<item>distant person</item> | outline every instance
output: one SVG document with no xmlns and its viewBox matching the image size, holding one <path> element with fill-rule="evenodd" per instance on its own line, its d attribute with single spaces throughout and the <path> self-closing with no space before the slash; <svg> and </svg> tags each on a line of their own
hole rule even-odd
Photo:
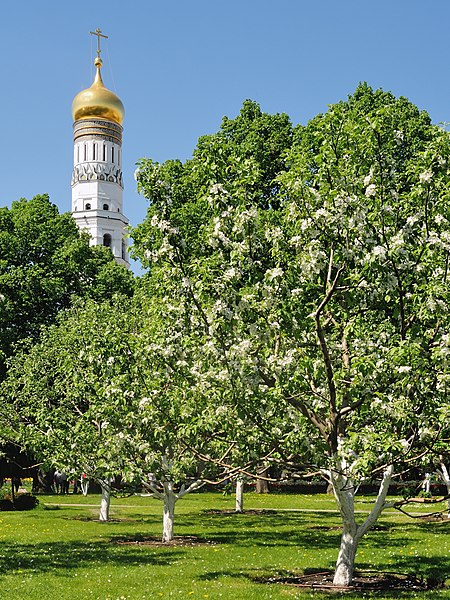
<svg viewBox="0 0 450 600">
<path fill-rule="evenodd" d="M 67 475 L 63 472 L 58 469 L 55 472 L 54 477 L 54 481 L 55 489 L 57 494 L 64 494 L 68 493 L 68 482 Z"/>
</svg>

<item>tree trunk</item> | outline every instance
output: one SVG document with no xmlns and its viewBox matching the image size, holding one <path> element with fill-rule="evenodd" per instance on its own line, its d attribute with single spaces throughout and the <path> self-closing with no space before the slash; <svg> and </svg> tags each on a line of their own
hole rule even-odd
<svg viewBox="0 0 450 600">
<path fill-rule="evenodd" d="M 347 586 L 351 584 L 353 577 L 355 559 L 358 542 L 359 541 L 356 534 L 357 529 L 355 523 L 346 523 L 343 527 L 339 552 L 334 575 L 333 584 L 337 586 Z"/>
<path fill-rule="evenodd" d="M 340 547 L 334 575 L 333 584 L 337 586 L 347 586 L 351 584 L 353 576 L 355 558 L 358 543 L 357 536 L 357 526 L 355 518 L 354 505 L 354 488 L 351 481 L 344 477 L 341 473 L 343 466 L 339 465 L 337 472 L 331 474 L 331 481 L 342 519 L 342 533 Z"/>
<path fill-rule="evenodd" d="M 36 469 L 33 473 L 33 482 L 32 493 L 43 492 L 47 493 L 51 493 L 54 491 L 52 487 L 53 477 L 53 470 L 45 472 L 40 469 Z"/>
<path fill-rule="evenodd" d="M 173 482 L 164 482 L 164 496 L 163 503 L 164 501 L 163 518 L 163 529 L 162 542 L 168 542 L 172 540 L 174 536 L 174 515 L 175 511 L 176 495 L 173 489 Z"/>
<path fill-rule="evenodd" d="M 236 506 L 235 510 L 238 514 L 243 512 L 244 504 L 244 480 L 241 478 L 237 478 L 236 483 Z"/>
<path fill-rule="evenodd" d="M 385 502 L 393 472 L 393 465 L 386 467 L 376 500 L 368 516 L 362 524 L 358 526 L 355 517 L 354 503 L 355 487 L 352 481 L 344 475 L 346 467 L 345 462 L 337 462 L 336 470 L 330 473 L 330 477 L 336 499 L 338 503 L 343 525 L 341 541 L 333 582 L 337 586 L 348 586 L 352 583 L 356 553 L 359 542 L 363 535 L 374 525 L 385 506 Z"/>
<path fill-rule="evenodd" d="M 259 494 L 265 494 L 270 492 L 268 481 L 264 479 L 259 479 L 259 477 L 256 481 L 256 487 L 255 492 Z M 257 475 L 267 476 L 267 475 L 269 468 L 268 466 L 262 466 L 261 468 L 257 470 Z"/>
<path fill-rule="evenodd" d="M 99 481 L 101 488 L 101 494 L 102 492 L 101 501 L 99 519 L 101 522 L 105 522 L 109 520 L 110 501 L 111 483 L 111 478 L 106 480 L 101 480 Z"/>
<path fill-rule="evenodd" d="M 87 477 L 85 478 L 82 476 L 80 480 L 80 485 L 82 493 L 82 495 L 86 497 L 88 493 L 89 484 L 89 480 Z"/>
<path fill-rule="evenodd" d="M 450 494 L 450 474 L 444 462 L 440 462 L 440 467 L 441 469 L 440 474 L 446 486 L 447 490 L 447 494 Z M 447 516 L 450 520 L 450 499 L 448 499 L 447 503 L 448 511 Z"/>
</svg>

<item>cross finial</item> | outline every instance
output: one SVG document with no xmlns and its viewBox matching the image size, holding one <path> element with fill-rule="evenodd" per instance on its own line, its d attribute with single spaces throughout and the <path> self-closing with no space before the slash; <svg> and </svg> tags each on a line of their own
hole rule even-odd
<svg viewBox="0 0 450 600">
<path fill-rule="evenodd" d="M 107 36 L 102 34 L 101 30 L 98 27 L 93 33 L 91 30 L 90 34 L 95 35 L 96 35 L 98 39 L 97 46 L 97 57 L 100 58 L 101 49 L 100 46 L 100 38 L 104 38 L 106 39 L 109 37 Z"/>
</svg>

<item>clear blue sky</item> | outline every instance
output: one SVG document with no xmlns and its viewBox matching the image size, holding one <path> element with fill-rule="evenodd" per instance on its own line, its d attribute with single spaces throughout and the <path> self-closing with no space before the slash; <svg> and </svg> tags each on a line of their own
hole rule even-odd
<svg viewBox="0 0 450 600">
<path fill-rule="evenodd" d="M 77 92 L 91 85 L 96 41 L 88 32 L 98 27 L 110 38 L 103 43 L 104 83 L 121 97 L 127 111 L 124 123 L 124 211 L 134 226 L 145 217 L 146 201 L 136 193 L 133 175 L 137 159 L 146 156 L 159 161 L 189 158 L 199 136 L 217 131 L 223 116 L 235 117 L 246 97 L 258 101 L 265 112 L 287 112 L 294 123 L 304 123 L 331 104 L 349 96 L 361 80 L 403 96 L 429 112 L 434 122 L 450 121 L 450 1 L 444 0 L 178 0 L 38 1 L 2 2 L 0 21 L 0 166 L 0 206 L 9 205 L 16 199 L 47 192 L 62 212 L 70 210 L 71 197 L 72 145 L 71 101 Z"/>
</svg>

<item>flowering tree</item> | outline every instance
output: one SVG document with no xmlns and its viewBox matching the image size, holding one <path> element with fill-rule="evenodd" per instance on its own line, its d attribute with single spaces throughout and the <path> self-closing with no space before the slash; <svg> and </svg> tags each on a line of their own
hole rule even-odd
<svg viewBox="0 0 450 600">
<path fill-rule="evenodd" d="M 102 490 L 100 521 L 108 520 L 112 476 L 126 469 L 125 453 L 122 449 L 123 429 L 126 425 L 127 397 L 113 393 L 127 354 L 127 346 L 122 335 L 128 322 L 124 317 L 124 312 L 111 303 L 100 305 L 88 301 L 85 306 L 79 306 L 59 316 L 58 323 L 44 331 L 38 343 L 25 348 L 9 361 L 8 375 L 2 386 L 2 421 L 10 439 L 25 448 L 29 448 L 49 467 L 57 467 L 69 473 L 84 474 L 100 483 Z M 121 364 L 116 368 L 116 357 L 120 357 Z"/>
<path fill-rule="evenodd" d="M 335 585 L 351 584 L 358 543 L 387 505 L 388 487 L 397 468 L 406 469 L 430 450 L 419 433 L 436 408 L 447 402 L 446 381 L 437 367 L 438 356 L 448 352 L 448 261 L 450 242 L 448 187 L 449 139 L 444 131 L 431 125 L 427 115 L 402 98 L 361 85 L 347 102 L 341 102 L 296 131 L 285 165 L 271 181 L 269 198 L 265 203 L 257 193 L 260 169 L 235 156 L 233 167 L 221 171 L 216 165 L 223 137 L 214 138 L 214 153 L 198 152 L 185 164 L 141 162 L 137 174 L 139 190 L 151 200 L 147 221 L 139 228 L 138 251 L 166 292 L 163 303 L 176 294 L 189 314 L 189 327 L 180 327 L 180 334 L 195 347 L 192 330 L 201 342 L 196 354 L 197 387 L 213 382 L 220 396 L 239 406 L 243 428 L 263 417 L 266 431 L 279 438 L 285 456 L 296 457 L 319 470 L 332 485 L 342 518 L 343 531 L 334 580 Z M 360 481 L 379 479 L 379 492 L 369 516 L 358 524 L 354 509 L 354 494 Z"/>
<path fill-rule="evenodd" d="M 120 473 L 125 481 L 146 485 L 153 496 L 163 501 L 163 541 L 170 541 L 174 534 L 175 503 L 223 471 L 223 456 L 232 456 L 234 444 L 225 434 L 231 426 L 231 412 L 229 408 L 218 411 L 208 405 L 208 396 L 194 393 L 192 361 L 189 348 L 179 341 L 179 321 L 187 317 L 174 306 L 163 312 L 158 297 L 141 299 L 138 295 L 133 302 L 126 302 L 122 297 L 110 303 L 87 302 L 61 314 L 57 324 L 47 329 L 39 342 L 11 359 L 7 378 L 0 389 L 2 401 L 1 417 L 10 439 L 33 451 L 46 463 L 70 472 L 83 473 L 100 483 L 102 490 L 100 521 L 108 520 L 112 477 Z"/>
</svg>

